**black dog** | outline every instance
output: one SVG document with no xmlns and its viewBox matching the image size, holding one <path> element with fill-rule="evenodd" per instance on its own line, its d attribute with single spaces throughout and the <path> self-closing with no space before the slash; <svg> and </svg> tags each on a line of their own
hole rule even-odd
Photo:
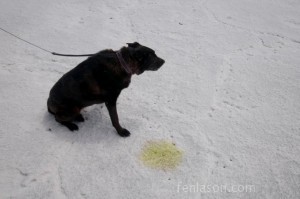
<svg viewBox="0 0 300 199">
<path fill-rule="evenodd" d="M 125 137 L 129 136 L 130 132 L 124 128 L 122 128 L 119 122 L 116 105 L 117 99 L 122 90 L 123 89 L 129 86 L 133 74 L 140 74 L 147 70 L 156 71 L 164 64 L 164 60 L 156 56 L 155 51 L 136 42 L 128 44 L 128 47 L 122 47 L 119 51 L 105 50 L 99 52 L 85 60 L 76 67 L 61 77 L 51 90 L 47 103 L 48 111 L 55 116 L 56 121 L 69 128 L 71 131 L 78 130 L 78 126 L 71 122 L 76 121 L 82 122 L 85 120 L 80 113 L 81 109 L 94 104 L 105 103 L 108 110 L 113 125 L 120 136 Z"/>
</svg>

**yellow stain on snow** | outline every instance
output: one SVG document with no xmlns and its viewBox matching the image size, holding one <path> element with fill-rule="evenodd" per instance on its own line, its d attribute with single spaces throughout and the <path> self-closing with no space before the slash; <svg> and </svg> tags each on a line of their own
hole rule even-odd
<svg viewBox="0 0 300 199">
<path fill-rule="evenodd" d="M 142 161 L 145 165 L 155 169 L 160 169 L 164 170 L 175 169 L 177 165 L 178 166 L 182 159 L 182 156 L 183 152 L 177 148 L 175 144 L 167 141 L 150 141 L 145 145 L 143 149 L 140 157 Z"/>
</svg>

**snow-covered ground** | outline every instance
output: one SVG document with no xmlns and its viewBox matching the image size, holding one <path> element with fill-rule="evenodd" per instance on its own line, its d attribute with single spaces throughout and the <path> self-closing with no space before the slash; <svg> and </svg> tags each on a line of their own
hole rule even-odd
<svg viewBox="0 0 300 199">
<path fill-rule="evenodd" d="M 133 135 L 125 139 L 118 136 L 111 125 L 107 109 L 101 105 L 90 106 L 83 113 L 88 120 L 79 125 L 80 131 L 73 133 L 55 122 L 46 110 L 46 102 L 50 88 L 66 72 L 86 58 L 55 57 L 10 36 L 0 30 L 0 128 L 0 198 L 87 198 L 97 199 L 116 198 L 269 198 L 300 198 L 300 11 L 300 0 L 221 0 L 193 1 L 167 0 L 159 1 L 133 0 L 129 1 L 113 0 L 53 0 L 49 1 L 31 0 L 1 0 L 0 5 L 0 26 L 49 50 L 64 53 L 92 53 L 107 48 L 118 49 L 127 42 L 137 41 L 156 50 L 157 54 L 167 61 L 158 72 L 149 72 L 133 78 L 130 87 L 121 94 L 118 105 L 120 121 Z M 163 171 L 148 168 L 138 159 L 145 142 L 153 140 L 171 140 L 184 152 L 182 162 L 175 170 Z M 221 190 L 220 186 L 227 186 L 227 191 Z"/>
</svg>

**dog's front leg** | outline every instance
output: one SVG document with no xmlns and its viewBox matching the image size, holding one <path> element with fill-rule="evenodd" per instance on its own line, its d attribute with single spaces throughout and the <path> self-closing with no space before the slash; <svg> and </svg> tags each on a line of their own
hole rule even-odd
<svg viewBox="0 0 300 199">
<path fill-rule="evenodd" d="M 121 125 L 119 123 L 118 115 L 117 111 L 116 102 L 117 99 L 113 100 L 112 100 L 105 103 L 107 108 L 108 109 L 112 124 L 115 128 L 119 135 L 123 137 L 127 137 L 130 136 L 130 132 L 126 129 L 121 127 Z"/>
</svg>

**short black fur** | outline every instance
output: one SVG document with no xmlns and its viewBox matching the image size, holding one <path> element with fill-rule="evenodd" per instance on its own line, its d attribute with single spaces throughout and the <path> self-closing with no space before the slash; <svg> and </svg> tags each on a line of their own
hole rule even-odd
<svg viewBox="0 0 300 199">
<path fill-rule="evenodd" d="M 95 104 L 105 103 L 110 115 L 112 123 L 119 135 L 123 137 L 129 136 L 130 132 L 121 126 L 119 123 L 116 104 L 118 97 L 123 89 L 128 87 L 130 83 L 133 74 L 140 74 L 147 70 L 157 70 L 163 65 L 165 61 L 157 56 L 153 50 L 136 42 L 128 44 L 128 47 L 124 47 L 120 49 L 121 54 L 123 58 L 132 71 L 132 75 L 126 72 L 117 56 L 115 51 L 111 50 L 103 50 L 90 57 L 68 72 L 60 78 L 52 88 L 47 103 L 48 111 L 55 116 L 56 121 L 69 128 L 71 131 L 78 130 L 78 126 L 72 122 L 75 121 L 82 122 L 85 120 L 79 112 L 85 107 Z"/>
</svg>

